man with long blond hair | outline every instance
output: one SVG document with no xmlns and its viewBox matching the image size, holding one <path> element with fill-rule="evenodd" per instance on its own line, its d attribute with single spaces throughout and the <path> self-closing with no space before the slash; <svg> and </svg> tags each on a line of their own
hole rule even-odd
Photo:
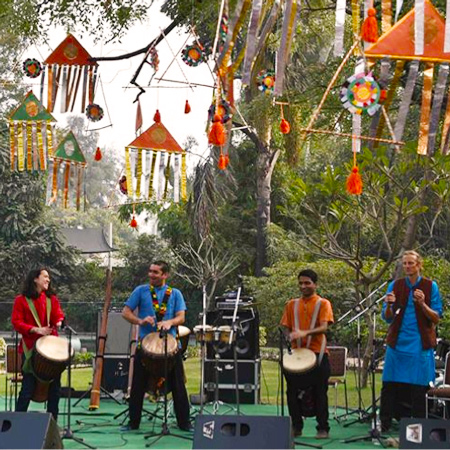
<svg viewBox="0 0 450 450">
<path fill-rule="evenodd" d="M 382 431 L 388 431 L 391 427 L 396 405 L 400 396 L 409 395 L 408 402 L 411 406 L 411 417 L 425 417 L 426 392 L 435 378 L 435 371 L 434 348 L 436 344 L 436 325 L 442 315 L 442 303 L 437 283 L 420 275 L 423 264 L 422 256 L 415 251 L 405 251 L 402 256 L 402 266 L 406 276 L 390 283 L 387 292 L 382 311 L 382 317 L 389 323 L 389 327 L 386 340 L 387 346 L 382 381 L 380 416 Z"/>
</svg>

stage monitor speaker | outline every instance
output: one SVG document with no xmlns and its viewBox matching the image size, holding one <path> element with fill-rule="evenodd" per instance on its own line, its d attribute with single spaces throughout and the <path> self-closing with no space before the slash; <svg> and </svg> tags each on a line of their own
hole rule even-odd
<svg viewBox="0 0 450 450">
<path fill-rule="evenodd" d="M 50 413 L 24 412 L 0 412 L 0 449 L 64 449 L 60 435 L 58 426 Z"/>
<path fill-rule="evenodd" d="M 106 391 L 111 392 L 115 390 L 121 390 L 125 392 L 127 390 L 128 386 L 129 362 L 130 360 L 128 356 L 118 355 L 104 355 L 104 362 L 102 374 L 102 381 L 101 385 Z"/>
<path fill-rule="evenodd" d="M 290 417 L 272 416 L 198 415 L 195 422 L 193 449 L 230 449 L 234 448 L 241 449 L 290 449 L 294 448 Z"/>
<path fill-rule="evenodd" d="M 237 359 L 254 360 L 260 357 L 259 344 L 259 315 L 255 308 L 238 310 L 237 318 L 241 330 L 237 332 L 236 343 Z M 216 310 L 207 312 L 206 319 L 206 323 L 213 326 L 232 325 L 233 314 L 233 310 Z M 233 348 L 226 342 L 221 341 L 217 344 L 210 342 L 207 343 L 207 359 L 214 359 L 216 351 L 221 359 L 234 359 Z"/>
<path fill-rule="evenodd" d="M 130 343 L 132 339 L 132 325 L 123 318 L 121 312 L 113 311 L 108 312 L 107 337 L 105 344 L 105 349 L 104 354 L 119 355 L 129 355 L 130 349 Z M 102 311 L 98 311 L 97 342 L 102 319 Z"/>
<path fill-rule="evenodd" d="M 406 418 L 408 419 L 401 419 L 400 426 L 400 444 L 399 448 L 404 449 L 450 449 L 450 421 L 441 419 Z"/>
</svg>

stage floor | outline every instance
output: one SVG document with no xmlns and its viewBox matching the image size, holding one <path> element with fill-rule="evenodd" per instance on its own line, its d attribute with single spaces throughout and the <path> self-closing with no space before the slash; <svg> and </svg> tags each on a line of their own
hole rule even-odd
<svg viewBox="0 0 450 450">
<path fill-rule="evenodd" d="M 190 449 L 193 445 L 193 432 L 181 432 L 176 426 L 173 414 L 170 414 L 168 423 L 170 434 L 166 435 L 154 442 L 154 439 L 145 439 L 146 435 L 161 432 L 163 405 L 144 401 L 144 408 L 149 412 L 155 414 L 160 417 L 153 417 L 145 413 L 139 430 L 121 433 L 120 428 L 122 424 L 127 422 L 127 405 L 118 403 L 109 399 L 101 399 L 99 410 L 89 411 L 89 399 L 83 399 L 77 406 L 73 406 L 78 399 L 71 399 L 71 409 L 70 428 L 74 433 L 75 437 L 84 439 L 87 444 L 99 449 L 145 449 L 147 444 L 151 444 L 150 448 L 173 449 Z M 349 415 L 347 420 L 336 421 L 332 419 L 334 411 L 330 410 L 330 438 L 323 440 L 314 439 L 316 432 L 315 427 L 316 423 L 314 418 L 306 419 L 302 437 L 296 439 L 298 443 L 295 448 L 309 448 L 301 443 L 319 445 L 326 449 L 366 449 L 381 448 L 380 444 L 371 440 L 346 443 L 342 441 L 350 438 L 362 436 L 367 436 L 371 427 L 371 423 L 350 423 L 356 419 L 356 415 Z M 281 415 L 281 408 L 274 405 L 241 405 L 240 414 L 249 416 L 276 415 Z M 68 405 L 66 397 L 60 400 L 60 415 L 57 423 L 61 429 L 68 428 Z M 64 448 L 82 449 L 86 447 L 72 439 L 63 439 Z M 222 405 L 217 414 L 237 414 L 226 405 Z M 31 403 L 30 411 L 44 411 L 42 404 Z M 398 431 L 390 433 L 391 442 L 387 442 L 383 439 L 385 446 L 392 444 L 393 438 L 398 438 Z M 203 414 L 212 414 L 212 409 L 211 405 L 205 405 Z M 191 411 L 193 416 L 197 415 L 199 408 L 192 406 Z M 0 411 L 4 410 L 4 399 L 0 397 Z M 180 435 L 190 439 L 182 439 L 175 435 Z M 345 412 L 338 410 L 338 414 Z M 287 416 L 287 407 L 284 412 Z"/>
</svg>

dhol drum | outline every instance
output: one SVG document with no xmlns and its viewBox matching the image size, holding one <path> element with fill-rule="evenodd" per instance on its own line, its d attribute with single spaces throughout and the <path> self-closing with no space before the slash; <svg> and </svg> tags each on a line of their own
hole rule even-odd
<svg viewBox="0 0 450 450">
<path fill-rule="evenodd" d="M 194 327 L 194 331 L 196 338 L 197 342 L 212 342 L 214 339 L 214 328 L 210 325 L 198 325 Z"/>
<path fill-rule="evenodd" d="M 179 340 L 181 344 L 181 352 L 183 355 L 186 351 L 188 346 L 189 341 L 189 337 L 191 333 L 191 330 L 187 327 L 179 324 L 178 329 L 178 334 Z"/>
<path fill-rule="evenodd" d="M 297 348 L 292 350 L 292 354 L 286 353 L 283 356 L 283 367 L 285 371 L 294 374 L 301 374 L 306 373 L 313 369 L 316 365 L 317 361 L 315 353 L 311 350 L 306 348 Z"/>
<path fill-rule="evenodd" d="M 165 338 L 160 337 L 160 333 L 157 332 L 151 333 L 144 337 L 141 343 L 142 357 L 142 362 L 144 366 L 151 375 L 156 378 L 164 377 L 165 373 Z M 178 350 L 178 345 L 176 339 L 171 334 L 167 334 L 167 363 L 168 373 L 172 370 L 175 362 L 174 358 Z"/>
</svg>

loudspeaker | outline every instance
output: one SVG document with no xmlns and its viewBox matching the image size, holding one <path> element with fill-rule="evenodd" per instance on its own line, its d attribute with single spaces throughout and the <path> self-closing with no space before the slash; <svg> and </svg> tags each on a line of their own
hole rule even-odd
<svg viewBox="0 0 450 450">
<path fill-rule="evenodd" d="M 290 417 L 274 416 L 255 416 L 197 415 L 195 423 L 193 449 L 230 449 L 234 448 L 243 449 L 290 449 L 294 448 Z"/>
<path fill-rule="evenodd" d="M 400 444 L 399 448 L 404 449 L 446 449 L 450 448 L 450 420 L 411 418 L 404 419 L 406 418 L 400 420 Z"/>
<path fill-rule="evenodd" d="M 0 415 L 0 449 L 63 449 L 62 441 L 60 436 L 58 427 L 51 414 L 49 413 L 23 412 L 2 412 Z"/>
<path fill-rule="evenodd" d="M 121 312 L 113 311 L 108 312 L 107 337 L 105 344 L 105 349 L 104 354 L 119 355 L 129 355 L 130 347 L 130 343 L 133 337 L 132 334 L 132 325 L 123 318 Z M 102 319 L 102 311 L 98 311 L 97 342 Z"/>
<path fill-rule="evenodd" d="M 259 358 L 260 354 L 259 347 L 259 317 L 258 312 L 254 309 L 244 309 L 238 310 L 237 319 L 240 326 L 236 336 L 236 343 L 237 359 L 253 360 Z M 233 310 L 216 310 L 207 312 L 206 317 L 206 323 L 213 326 L 232 325 L 233 314 Z M 213 343 L 208 341 L 207 346 L 207 359 L 214 359 L 216 350 L 221 359 L 234 359 L 233 348 L 225 342 Z"/>
<path fill-rule="evenodd" d="M 115 355 L 105 355 L 104 360 L 101 386 L 110 393 L 117 389 L 119 390 L 126 391 L 128 387 L 129 361 L 130 361 L 129 356 Z"/>
<path fill-rule="evenodd" d="M 206 393 L 207 391 L 209 401 L 213 401 L 215 394 L 216 374 L 218 375 L 219 395 L 219 400 L 229 403 L 236 403 L 235 364 L 234 360 L 218 360 L 216 372 L 216 362 L 212 360 L 205 360 L 204 382 Z M 251 360 L 237 360 L 238 370 L 239 402 L 243 404 L 259 404 L 260 396 L 260 359 L 255 361 Z"/>
</svg>

